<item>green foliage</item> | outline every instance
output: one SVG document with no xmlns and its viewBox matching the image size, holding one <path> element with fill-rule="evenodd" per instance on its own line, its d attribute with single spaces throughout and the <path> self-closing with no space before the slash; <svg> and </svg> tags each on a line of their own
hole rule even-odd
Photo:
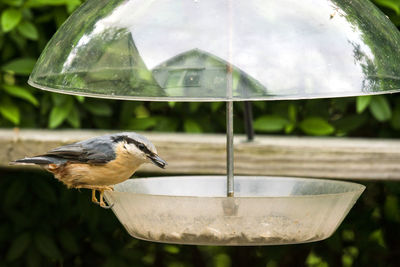
<svg viewBox="0 0 400 267">
<path fill-rule="evenodd" d="M 38 101 L 27 88 L 11 85 L 4 84 L 3 87 L 4 91 L 8 94 L 12 96 L 26 100 L 32 104 L 32 105 L 37 106 L 39 105 Z"/>
<path fill-rule="evenodd" d="M 370 95 L 366 95 L 368 96 L 360 96 L 356 97 L 356 108 L 358 114 L 362 113 L 369 105 L 371 101 L 372 96 Z"/>
<path fill-rule="evenodd" d="M 370 103 L 369 107 L 372 114 L 375 118 L 377 120 L 381 122 L 387 121 L 391 118 L 392 114 L 390 105 L 386 97 L 381 95 L 377 95 L 379 96 L 373 96 Z"/>
<path fill-rule="evenodd" d="M 10 31 L 18 25 L 22 17 L 21 11 L 13 8 L 9 8 L 5 10 L 4 9 L 1 15 L 1 23 L 2 29 L 4 32 L 8 32 Z"/>
<path fill-rule="evenodd" d="M 322 118 L 318 117 L 310 117 L 303 120 L 300 124 L 300 128 L 306 133 L 310 135 L 328 135 L 332 134 L 335 130 L 333 126 L 328 123 L 327 121 Z"/>
<path fill-rule="evenodd" d="M 35 25 L 32 23 L 28 21 L 23 21 L 18 25 L 18 29 L 17 27 L 19 33 L 26 38 L 32 40 L 37 40 L 39 37 L 38 30 L 37 30 Z"/>
<path fill-rule="evenodd" d="M 391 20 L 396 26 L 400 26 L 400 1 L 398 0 L 372 0 L 372 2 L 373 2 L 379 7 L 388 15 Z"/>
<path fill-rule="evenodd" d="M 65 121 L 67 117 L 71 112 L 73 108 L 73 101 L 71 97 L 65 97 L 65 101 L 59 103 L 52 108 L 50 114 L 48 127 L 51 128 L 55 128 Z"/>
<path fill-rule="evenodd" d="M 2 70 L 7 71 L 5 72 L 10 72 L 10 74 L 24 75 L 29 75 L 31 72 L 35 64 L 36 60 L 32 58 L 16 58 L 11 61 L 6 63 L 2 66 Z"/>
<path fill-rule="evenodd" d="M 396 0 L 374 0 L 375 3 L 381 6 L 386 7 L 394 11 L 398 15 L 400 15 L 400 1 Z"/>
<path fill-rule="evenodd" d="M 278 115 L 265 115 L 258 117 L 254 122 L 254 129 L 261 132 L 278 132 L 283 130 L 289 124 L 289 120 L 285 118 Z"/>
</svg>

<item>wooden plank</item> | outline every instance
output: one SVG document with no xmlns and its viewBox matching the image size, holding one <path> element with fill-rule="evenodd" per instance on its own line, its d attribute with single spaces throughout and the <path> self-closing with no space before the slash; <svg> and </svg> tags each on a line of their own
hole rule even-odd
<svg viewBox="0 0 400 267">
<path fill-rule="evenodd" d="M 244 141 L 244 136 L 235 136 L 235 175 L 262 175 L 331 178 L 369 180 L 400 180 L 400 140 L 337 138 L 290 137 L 257 135 L 255 141 L 250 143 Z M 160 169 L 150 164 L 145 165 L 139 170 L 143 173 L 161 174 L 225 174 L 226 161 L 225 156 L 225 135 L 204 134 L 162 133 L 142 133 L 150 139 L 157 147 L 159 153 L 169 164 L 165 170 Z M 57 146 L 65 144 L 111 132 L 102 131 L 70 130 L 26 130 L 14 131 L 10 129 L 2 129 L 0 133 L 0 167 L 19 168 L 15 166 L 9 166 L 7 162 L 26 156 L 30 156 L 43 153 Z"/>
</svg>

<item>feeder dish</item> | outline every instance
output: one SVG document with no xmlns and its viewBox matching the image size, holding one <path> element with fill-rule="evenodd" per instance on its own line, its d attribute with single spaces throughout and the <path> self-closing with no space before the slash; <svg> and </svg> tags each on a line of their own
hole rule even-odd
<svg viewBox="0 0 400 267">
<path fill-rule="evenodd" d="M 235 176 L 235 197 L 226 197 L 226 176 L 190 176 L 188 177 L 160 177 L 133 179 L 128 180 L 115 186 L 114 191 L 106 191 L 105 196 L 108 203 L 113 206 L 112 210 L 126 229 L 133 237 L 151 241 L 184 244 L 215 245 L 269 245 L 302 243 L 320 240 L 327 238 L 333 233 L 364 190 L 364 185 L 347 182 L 316 179 L 285 178 L 279 177 L 258 177 Z"/>
</svg>

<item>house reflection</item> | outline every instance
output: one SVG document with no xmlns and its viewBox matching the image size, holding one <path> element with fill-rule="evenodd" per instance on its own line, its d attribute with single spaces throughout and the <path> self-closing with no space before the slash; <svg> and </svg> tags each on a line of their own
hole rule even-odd
<svg viewBox="0 0 400 267">
<path fill-rule="evenodd" d="M 267 94 L 267 89 L 254 79 L 239 69 L 234 67 L 232 74 L 228 72 L 229 63 L 218 57 L 204 51 L 198 49 L 194 49 L 175 56 L 157 66 L 153 70 L 153 76 L 168 97 L 199 97 L 222 98 L 229 96 L 229 92 L 226 90 L 231 90 L 228 85 L 229 75 L 232 75 L 232 93 L 233 98 L 237 97 L 256 96 L 262 96 Z"/>
</svg>

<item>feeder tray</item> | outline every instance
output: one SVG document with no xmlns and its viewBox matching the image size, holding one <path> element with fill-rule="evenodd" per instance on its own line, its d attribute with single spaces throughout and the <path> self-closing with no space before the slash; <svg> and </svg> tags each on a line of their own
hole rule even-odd
<svg viewBox="0 0 400 267">
<path fill-rule="evenodd" d="M 128 180 L 115 186 L 115 191 L 105 191 L 106 201 L 113 206 L 112 210 L 130 234 L 136 238 L 158 242 L 185 244 L 218 245 L 270 245 L 302 243 L 326 239 L 333 233 L 364 190 L 364 186 L 355 183 L 317 179 L 308 179 L 273 177 L 257 177 L 235 176 L 235 197 L 226 197 L 226 176 L 192 176 L 190 177 L 161 177 L 134 179 Z"/>
</svg>

